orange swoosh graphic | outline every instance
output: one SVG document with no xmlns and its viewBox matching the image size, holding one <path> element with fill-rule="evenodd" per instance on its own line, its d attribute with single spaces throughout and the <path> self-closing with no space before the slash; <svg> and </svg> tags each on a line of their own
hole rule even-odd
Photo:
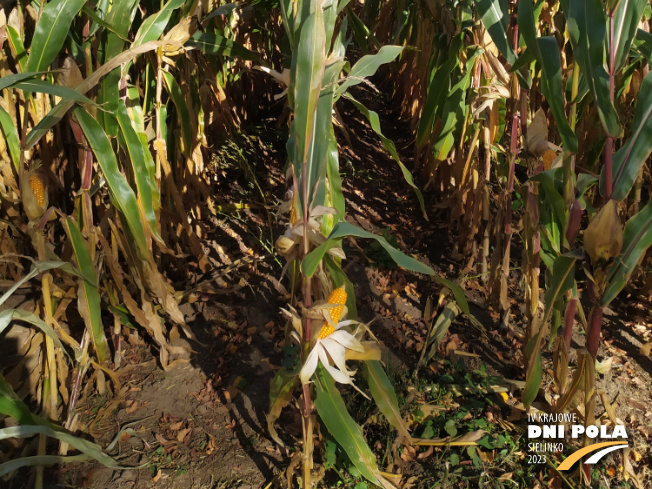
<svg viewBox="0 0 652 489">
<path fill-rule="evenodd" d="M 611 442 L 605 442 L 594 444 L 588 446 L 578 450 L 571 455 L 562 462 L 557 468 L 557 470 L 562 471 L 570 469 L 573 465 L 577 461 L 584 456 L 590 453 L 609 446 L 626 444 L 622 441 L 615 441 Z"/>
</svg>

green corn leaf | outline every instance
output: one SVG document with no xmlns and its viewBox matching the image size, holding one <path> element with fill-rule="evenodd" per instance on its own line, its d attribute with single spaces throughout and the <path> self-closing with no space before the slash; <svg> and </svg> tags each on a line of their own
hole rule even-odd
<svg viewBox="0 0 652 489">
<path fill-rule="evenodd" d="M 5 139 L 8 150 L 17 173 L 19 171 L 20 161 L 20 145 L 16 127 L 9 113 L 7 113 L 0 105 L 0 128 Z"/>
<path fill-rule="evenodd" d="M 74 113 L 94 153 L 106 179 L 112 200 L 124 220 L 127 230 L 134 241 L 137 251 L 142 259 L 149 261 L 151 256 L 147 243 L 146 236 L 141 219 L 136 196 L 129 184 L 119 169 L 113 149 L 106 135 L 96 120 L 81 107 L 76 107 Z"/>
<path fill-rule="evenodd" d="M 6 25 L 7 38 L 12 48 L 16 55 L 16 59 L 20 68 L 20 71 L 24 73 L 26 70 L 26 65 L 28 57 L 26 50 L 24 46 L 23 41 L 18 33 L 13 26 Z"/>
<path fill-rule="evenodd" d="M 422 361 L 418 364 L 421 365 L 426 364 L 436 353 L 445 335 L 449 329 L 453 321 L 460 314 L 460 307 L 454 302 L 448 302 L 434 320 L 429 332 L 424 348 L 429 348 L 429 349 L 422 358 Z"/>
<path fill-rule="evenodd" d="M 325 163 L 325 151 L 318 152 L 314 150 L 315 145 L 322 140 L 324 132 L 317 132 L 317 126 L 330 127 L 331 121 L 332 101 L 325 100 L 322 104 L 320 115 L 317 112 L 325 69 L 325 36 L 322 10 L 318 9 L 309 15 L 302 25 L 296 54 L 293 58 L 292 72 L 294 81 L 294 103 L 293 140 L 295 148 L 292 152 L 294 158 L 295 172 L 298 178 L 305 179 L 310 192 L 315 187 L 312 183 L 321 179 L 320 162 Z M 312 195 L 307 196 L 309 201 L 305 202 L 303 193 L 300 197 L 300 209 L 296 210 L 303 213 L 304 206 L 309 208 L 312 201 Z M 304 165 L 306 169 L 306 175 L 302 174 Z M 313 155 L 318 159 L 313 161 Z M 333 91 L 329 91 L 331 98 Z"/>
<path fill-rule="evenodd" d="M 22 425 L 34 425 L 45 420 L 41 420 L 31 412 L 25 403 L 17 396 L 12 387 L 0 373 L 0 414 L 11 417 L 16 420 Z"/>
<path fill-rule="evenodd" d="M 482 22 L 489 33 L 497 48 L 511 66 L 515 64 L 517 58 L 511 46 L 510 38 L 508 38 L 507 31 L 509 20 L 507 4 L 506 0 L 476 0 L 475 4 L 480 14 Z"/>
<path fill-rule="evenodd" d="M 101 318 L 101 301 L 98 289 L 99 282 L 95 267 L 88 250 L 86 241 L 83 237 L 76 222 L 71 217 L 67 217 L 63 224 L 69 239 L 80 271 L 84 278 L 80 278 L 78 282 L 78 310 L 91 336 L 96 353 L 100 364 L 104 364 L 109 358 L 109 350 Z"/>
<path fill-rule="evenodd" d="M 266 416 L 268 429 L 270 435 L 279 445 L 284 446 L 283 442 L 280 438 L 274 426 L 275 422 L 279 417 L 283 408 L 287 406 L 291 401 L 293 392 L 296 386 L 299 385 L 299 379 L 298 372 L 291 372 L 283 368 L 276 373 L 272 381 L 270 388 L 270 403 L 269 410 Z"/>
<path fill-rule="evenodd" d="M 202 24 L 206 24 L 209 20 L 217 16 L 228 15 L 233 11 L 238 9 L 245 4 L 233 2 L 232 3 L 228 3 L 220 6 L 211 12 L 202 19 Z"/>
<path fill-rule="evenodd" d="M 635 41 L 633 43 L 635 48 L 646 60 L 649 66 L 652 62 L 652 33 L 647 32 L 642 29 L 638 29 Z"/>
<path fill-rule="evenodd" d="M 393 142 L 382 134 L 379 117 L 377 113 L 368 109 L 362 104 L 356 100 L 350 95 L 350 94 L 346 93 L 342 96 L 351 101 L 356 107 L 366 118 L 369 122 L 375 133 L 376 132 L 384 147 L 390 154 L 398 164 L 403 174 L 405 180 L 413 189 L 419 201 L 420 207 L 424 217 L 428 217 L 426 215 L 425 205 L 422 193 L 415 184 L 411 173 L 405 165 L 401 162 Z"/>
<path fill-rule="evenodd" d="M 166 87 L 176 109 L 178 119 L 181 129 L 184 150 L 183 153 L 188 158 L 192 152 L 194 136 L 195 132 L 191 123 L 194 119 L 191 117 L 188 106 L 178 83 L 171 73 L 163 72 Z"/>
<path fill-rule="evenodd" d="M 403 50 L 403 46 L 396 46 L 386 45 L 381 48 L 377 54 L 363 56 L 351 69 L 347 77 L 337 90 L 337 94 L 343 94 L 349 88 L 363 82 L 365 78 L 369 77 L 375 74 L 377 70 L 381 65 L 392 62 Z"/>
<path fill-rule="evenodd" d="M 369 389 L 376 404 L 391 425 L 398 430 L 399 435 L 407 443 L 411 441 L 411 436 L 401 415 L 395 391 L 390 381 L 382 367 L 379 361 L 363 361 L 364 369 L 364 373 L 368 383 Z"/>
<path fill-rule="evenodd" d="M 45 93 L 50 95 L 54 95 L 58 97 L 80 103 L 84 103 L 92 105 L 97 105 L 93 101 L 89 99 L 82 94 L 75 90 L 61 85 L 55 85 L 45 81 L 37 80 L 21 81 L 13 85 L 13 88 L 19 89 L 25 92 L 34 92 Z"/>
<path fill-rule="evenodd" d="M 458 56 L 463 44 L 462 35 L 457 35 L 452 40 L 448 52 L 448 56 L 445 62 L 437 68 L 432 79 L 427 91 L 426 100 L 419 123 L 417 134 L 417 147 L 420 148 L 425 145 L 431 136 L 434 124 L 442 109 L 446 101 L 450 86 L 450 76 L 452 71 L 458 63 Z"/>
<path fill-rule="evenodd" d="M 542 362 L 541 349 L 542 341 L 540 341 L 540 334 L 531 339 L 526 350 L 526 356 L 528 359 L 528 369 L 526 375 L 526 382 L 521 399 L 525 407 L 529 407 L 536 397 L 540 387 L 542 378 Z"/>
<path fill-rule="evenodd" d="M 632 134 L 626 143 L 614 154 L 612 171 L 613 177 L 612 198 L 618 201 L 624 200 L 627 196 L 639 175 L 640 168 L 645 162 L 652 151 L 652 72 L 646 75 L 639 90 L 635 113 L 632 125 Z M 605 195 L 605 172 L 603 168 L 600 177 L 600 194 Z"/>
<path fill-rule="evenodd" d="M 522 400 L 525 406 L 529 406 L 536 397 L 542 378 L 542 365 L 541 350 L 545 341 L 542 333 L 548 330 L 546 325 L 552 313 L 554 304 L 565 292 L 573 287 L 575 282 L 574 276 L 575 262 L 582 257 L 581 252 L 575 250 L 559 256 L 554 260 L 552 279 L 545 295 L 545 308 L 540 331 L 535 337 L 531 338 L 526 347 L 525 354 L 528 361 L 528 366 L 526 374 L 526 385 L 524 389 Z"/>
<path fill-rule="evenodd" d="M 545 304 L 543 319 L 541 324 L 545 325 L 550 318 L 554 305 L 558 298 L 562 297 L 564 293 L 573 287 L 575 280 L 575 262 L 583 257 L 580 251 L 575 250 L 559 256 L 555 260 L 553 266 L 552 280 L 546 291 L 544 300 Z"/>
<path fill-rule="evenodd" d="M 138 203 L 150 226 L 151 232 L 159 242 L 163 242 L 157 231 L 157 214 L 154 207 L 152 191 L 157 186 L 153 172 L 153 161 L 147 143 L 145 135 L 137 133 L 132 124 L 128 110 L 123 100 L 120 99 L 116 113 L 118 123 L 125 142 L 127 151 L 131 161 L 135 180 L 138 191 Z"/>
<path fill-rule="evenodd" d="M 388 253 L 397 264 L 405 269 L 429 275 L 434 275 L 434 270 L 415 259 L 406 255 L 392 246 L 382 237 L 364 230 L 347 222 L 343 221 L 336 224 L 332 232 L 324 243 L 308 254 L 304 259 L 302 263 L 302 271 L 308 277 L 312 277 L 316 270 L 320 261 L 329 249 L 339 244 L 340 240 L 345 237 L 356 237 L 376 240 Z"/>
<path fill-rule="evenodd" d="M 23 81 L 34 77 L 43 73 L 41 72 L 24 72 L 26 73 L 12 74 L 14 75 L 3 76 L 0 80 L 0 90 L 4 89 L 9 88 Z"/>
<path fill-rule="evenodd" d="M 534 7 L 532 0 L 522 0 L 518 5 L 518 19 L 519 31 L 525 40 L 529 52 L 533 53 L 542 69 L 541 79 L 541 89 L 549 104 L 565 148 L 572 153 L 577 153 L 578 149 L 577 139 L 568 122 L 565 112 L 564 92 L 562 82 L 560 57 L 556 39 L 552 36 L 542 37 L 537 37 L 535 24 Z"/>
<path fill-rule="evenodd" d="M 356 42 L 364 54 L 367 54 L 370 50 L 370 46 L 376 49 L 381 49 L 381 44 L 371 31 L 350 7 L 346 7 L 347 18 L 348 18 L 354 38 Z"/>
<path fill-rule="evenodd" d="M 615 60 L 614 71 L 617 73 L 626 63 L 629 55 L 631 44 L 636 36 L 639 23 L 646 5 L 649 4 L 649 0 L 619 0 L 614 16 L 614 46 Z"/>
<path fill-rule="evenodd" d="M 147 43 L 127 50 L 116 56 L 96 70 L 87 78 L 74 88 L 79 93 L 84 94 L 96 86 L 98 82 L 115 68 L 131 61 L 138 55 L 151 51 L 166 43 L 164 41 L 151 41 Z M 26 136 L 26 140 L 25 149 L 28 150 L 35 146 L 44 135 L 62 119 L 70 108 L 74 105 L 74 101 L 70 100 L 63 100 L 56 105 Z M 0 89 L 4 88 L 3 84 L 8 77 L 3 77 L 0 81 Z M 30 76 L 34 76 L 33 72 Z"/>
<path fill-rule="evenodd" d="M 103 64 L 124 52 L 125 38 L 127 37 L 135 15 L 137 5 L 139 0 L 112 0 L 110 8 L 104 17 L 107 22 L 115 26 L 117 33 L 109 32 L 103 45 L 100 60 Z M 97 95 L 98 102 L 106 109 L 102 112 L 98 112 L 97 119 L 107 135 L 112 138 L 118 134 L 118 124 L 114 114 L 117 109 L 119 96 L 121 77 L 121 68 L 116 66 L 103 80 Z"/>
<path fill-rule="evenodd" d="M 259 59 L 259 54 L 246 48 L 240 44 L 225 37 L 217 33 L 205 33 L 198 31 L 193 36 L 185 45 L 198 49 L 206 55 L 217 55 L 221 56 L 234 57 L 245 60 L 255 61 Z"/>
<path fill-rule="evenodd" d="M 623 244 L 622 251 L 608 271 L 608 285 L 601 299 L 601 305 L 606 306 L 615 298 L 628 282 L 632 273 L 641 259 L 652 244 L 652 201 L 649 201 L 642 210 L 635 215 L 626 223 L 623 235 Z"/>
<path fill-rule="evenodd" d="M 361 428 L 351 417 L 341 396 L 335 385 L 334 380 L 320 364 L 316 372 L 315 383 L 316 398 L 314 402 L 317 411 L 322 421 L 330 433 L 346 453 L 353 464 L 365 478 L 375 484 L 381 485 L 380 476 L 375 457 L 366 442 Z"/>
<path fill-rule="evenodd" d="M 374 239 L 385 249 L 393 260 L 400 266 L 408 270 L 429 275 L 437 282 L 453 291 L 456 302 L 467 316 L 477 327 L 481 325 L 472 314 L 462 288 L 458 284 L 437 275 L 433 269 L 413 258 L 406 255 L 392 246 L 382 237 L 366 231 L 345 221 L 336 224 L 327 241 L 308 254 L 302 262 L 302 271 L 308 277 L 312 277 L 321 261 L 331 247 L 338 246 L 342 238 L 351 236 L 366 239 Z"/>
<path fill-rule="evenodd" d="M 590 89 L 596 102 L 600 119 L 606 133 L 613 137 L 619 137 L 621 129 L 617 113 L 609 95 L 609 77 L 604 67 L 604 44 L 606 29 L 606 19 L 604 10 L 601 0 L 570 0 L 566 14 L 568 30 L 575 58 L 590 85 Z"/>
<path fill-rule="evenodd" d="M 26 71 L 41 71 L 46 69 L 59 53 L 63 45 L 74 18 L 86 2 L 86 0 L 52 0 L 43 7 L 41 14 L 33 35 L 28 59 L 25 67 Z"/>
<path fill-rule="evenodd" d="M 93 33 L 98 26 L 103 27 L 112 33 L 117 35 L 125 41 L 129 40 L 120 33 L 117 27 L 111 24 L 102 18 L 92 9 L 88 5 L 84 5 L 82 8 L 83 13 L 87 15 L 97 26 L 92 26 L 90 32 Z"/>
<path fill-rule="evenodd" d="M 82 462 L 91 460 L 90 456 L 83 454 L 70 456 L 50 455 L 45 455 L 24 457 L 20 457 L 4 463 L 0 464 L 0 477 L 12 472 L 22 467 L 34 467 L 75 462 Z"/>
<path fill-rule="evenodd" d="M 8 326 L 12 320 L 22 321 L 33 325 L 41 330 L 45 334 L 51 338 L 57 348 L 65 353 L 68 358 L 70 359 L 68 352 L 63 346 L 53 328 L 31 312 L 21 309 L 9 309 L 4 311 L 0 312 L 0 333 Z"/>
<path fill-rule="evenodd" d="M 14 283 L 0 298 L 0 306 L 23 284 L 40 274 L 52 269 L 61 268 L 65 270 L 66 272 L 74 274 L 74 271 L 68 262 L 56 261 L 47 261 L 33 262 L 29 273 Z"/>
<path fill-rule="evenodd" d="M 91 458 L 110 468 L 119 469 L 123 468 L 114 460 L 104 452 L 100 446 L 96 444 L 70 434 L 64 431 L 60 428 L 36 416 L 31 416 L 39 423 L 34 425 L 22 425 L 5 428 L 0 430 L 0 440 L 11 438 L 24 438 L 39 435 L 44 435 L 58 440 L 65 443 L 82 452 L 83 456 L 87 458 Z M 7 471 L 7 467 L 11 467 L 10 462 L 1 465 L 0 476 L 15 469 L 15 467 Z M 37 457 L 28 457 L 22 460 L 32 460 Z M 21 465 L 39 465 L 29 463 Z M 58 463 L 54 458 L 52 463 Z M 16 464 L 22 459 L 17 459 Z M 51 457 L 60 458 L 57 455 Z M 65 459 L 68 457 L 61 457 Z"/>
<path fill-rule="evenodd" d="M 132 46 L 136 46 L 151 41 L 158 39 L 164 31 L 168 24 L 171 16 L 174 11 L 183 5 L 185 0 L 170 0 L 159 10 L 146 18 L 141 25 L 137 32 Z M 208 16 L 204 21 L 208 20 Z"/>
</svg>

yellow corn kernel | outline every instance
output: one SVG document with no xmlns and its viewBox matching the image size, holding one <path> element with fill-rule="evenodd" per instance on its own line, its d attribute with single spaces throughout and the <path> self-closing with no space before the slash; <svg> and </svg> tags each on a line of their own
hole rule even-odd
<svg viewBox="0 0 652 489">
<path fill-rule="evenodd" d="M 321 330 L 319 334 L 319 339 L 324 339 L 335 331 L 335 328 L 329 324 L 326 324 Z"/>
<path fill-rule="evenodd" d="M 46 192 L 44 184 L 42 179 L 37 173 L 32 173 L 29 177 L 29 186 L 36 199 L 38 206 L 42 208 L 45 206 Z"/>
<path fill-rule="evenodd" d="M 346 303 L 347 294 L 343 285 L 333 291 L 330 295 L 327 302 L 330 305 L 339 305 L 336 307 L 328 309 L 330 313 L 333 324 L 337 324 L 342 314 L 344 307 Z"/>
</svg>

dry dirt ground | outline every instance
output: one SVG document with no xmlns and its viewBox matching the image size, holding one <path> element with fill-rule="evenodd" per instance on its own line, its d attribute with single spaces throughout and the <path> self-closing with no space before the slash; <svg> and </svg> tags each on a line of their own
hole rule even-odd
<svg viewBox="0 0 652 489">
<path fill-rule="evenodd" d="M 194 352 L 167 371 L 161 370 L 151 346 L 135 339 L 124 344 L 123 361 L 117 373 L 124 388 L 120 396 L 109 398 L 86 393 L 77 409 L 90 437 L 104 447 L 118 438 L 109 452 L 121 465 L 140 468 L 113 470 L 91 462 L 47 470 L 47 488 L 112 489 L 174 489 L 261 488 L 275 487 L 298 445 L 280 448 L 269 438 L 266 421 L 270 380 L 284 360 L 284 322 L 278 311 L 286 299 L 277 286 L 282 266 L 271 258 L 266 214 L 260 206 L 216 217 L 205 244 L 223 265 L 248 256 L 259 257 L 214 278 L 223 289 L 200 292 L 181 308 L 200 343 L 189 343 Z M 395 164 L 381 148 L 368 127 L 346 105 L 342 108 L 352 129 L 352 147 L 343 143 L 341 160 L 349 220 L 379 234 L 388 229 L 400 246 L 451 278 L 458 279 L 459 264 L 451 259 L 454 244 L 447 234 L 447 216 L 436 208 L 437 202 L 427 195 L 430 221 L 426 221 L 419 212 L 417 200 Z M 429 279 L 389 267 L 366 242 L 347 243 L 347 273 L 355 284 L 360 319 L 373 321 L 374 332 L 392 354 L 390 363 L 409 374 L 414 370 L 426 330 L 422 315 L 424 298 L 437 294 L 441 287 Z M 634 295 L 616 303 L 605 327 L 600 358 L 612 362 L 599 381 L 620 420 L 626 424 L 633 448 L 643 456 L 634 469 L 651 485 L 649 439 L 652 428 L 652 360 L 640 352 L 640 346 L 651 338 L 650 299 Z M 455 358 L 454 351 L 471 353 L 472 357 L 462 357 L 470 371 L 484 366 L 490 373 L 514 380 L 523 380 L 520 336 L 521 311 L 515 299 L 511 327 L 501 329 L 496 317 L 487 311 L 480 280 L 467 277 L 463 282 L 469 292 L 472 310 L 484 326 L 484 331 L 474 327 L 462 316 L 453 323 L 441 349 L 441 358 Z M 271 142 L 262 138 L 252 150 L 259 153 L 256 169 L 270 209 L 284 194 L 280 168 L 283 161 L 282 131 L 270 120 L 262 121 L 260 133 L 282 134 Z M 261 204 L 239 169 L 216 167 L 221 178 L 214 191 L 237 199 L 240 194 Z M 301 427 L 296 410 L 289 408 L 277 424 L 283 440 L 301 440 Z M 408 167 L 412 150 L 399 123 L 383 127 L 395 141 Z M 431 469 L 435 459 L 425 457 L 405 464 L 405 470 L 415 475 Z M 9 489 L 22 489 L 29 475 L 25 473 L 0 484 Z M 579 348 L 584 338 L 576 336 L 572 347 Z M 524 430 L 525 420 L 516 421 L 516 430 Z M 390 111 L 381 120 L 394 121 Z M 377 111 L 387 110 L 378 101 Z M 470 476 L 470 488 L 478 481 Z M 598 414 L 605 410 L 599 401 Z"/>
</svg>

